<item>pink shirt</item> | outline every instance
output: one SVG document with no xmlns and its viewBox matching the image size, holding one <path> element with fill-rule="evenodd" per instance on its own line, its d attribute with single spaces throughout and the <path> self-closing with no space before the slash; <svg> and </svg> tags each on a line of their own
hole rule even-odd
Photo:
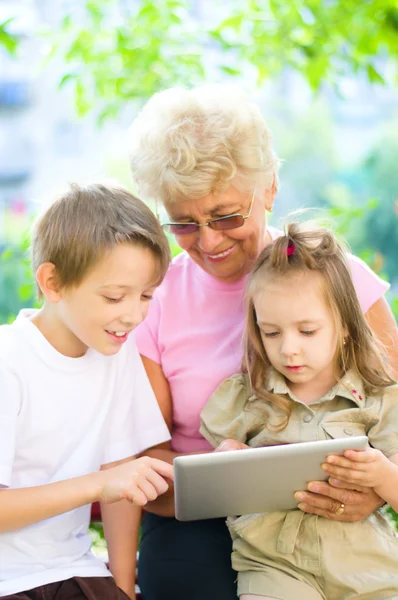
<svg viewBox="0 0 398 600">
<path fill-rule="evenodd" d="M 164 280 L 152 300 L 147 318 L 136 330 L 136 341 L 140 353 L 160 364 L 169 383 L 173 400 L 172 448 L 177 452 L 210 449 L 210 444 L 199 434 L 200 414 L 208 399 L 222 381 L 241 370 L 242 354 L 242 340 L 245 317 L 243 295 L 246 277 L 234 283 L 224 283 L 210 276 L 196 265 L 185 252 L 174 259 Z M 389 284 L 379 278 L 360 258 L 350 255 L 349 259 L 354 283 L 363 313 L 367 311 L 389 289 Z M 272 230 L 273 237 L 277 237 L 278 231 Z"/>
</svg>

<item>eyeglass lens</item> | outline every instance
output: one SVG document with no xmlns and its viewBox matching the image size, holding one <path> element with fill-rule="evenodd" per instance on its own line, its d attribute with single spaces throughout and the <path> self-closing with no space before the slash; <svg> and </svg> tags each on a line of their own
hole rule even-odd
<svg viewBox="0 0 398 600">
<path fill-rule="evenodd" d="M 212 229 L 219 230 L 227 230 L 241 227 L 244 223 L 245 220 L 241 214 L 215 220 L 209 223 L 209 225 Z"/>
<path fill-rule="evenodd" d="M 182 224 L 167 224 L 163 225 L 163 228 L 168 232 L 174 235 L 188 234 L 192 234 L 198 230 L 198 226 L 194 223 L 185 224 L 181 223 Z"/>
<path fill-rule="evenodd" d="M 232 216 L 211 221 L 208 224 L 209 227 L 215 230 L 227 230 L 241 227 L 244 223 L 244 217 L 239 215 Z M 168 232 L 175 235 L 191 234 L 199 230 L 199 226 L 194 223 L 181 223 L 176 224 L 168 224 L 164 225 L 164 229 Z"/>
</svg>

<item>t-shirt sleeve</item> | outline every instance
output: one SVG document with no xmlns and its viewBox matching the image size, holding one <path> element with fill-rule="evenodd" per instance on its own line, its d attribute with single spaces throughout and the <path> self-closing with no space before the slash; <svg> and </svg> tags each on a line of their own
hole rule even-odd
<svg viewBox="0 0 398 600">
<path fill-rule="evenodd" d="M 375 448 L 380 450 L 389 458 L 394 454 L 398 453 L 398 384 L 394 384 L 384 389 L 380 401 L 378 418 L 377 422 L 371 426 L 367 434 L 370 444 Z"/>
<path fill-rule="evenodd" d="M 211 397 L 201 413 L 201 421 L 200 432 L 213 447 L 217 447 L 221 442 L 227 439 L 233 439 L 245 443 L 247 442 L 250 426 L 250 413 L 245 411 L 246 404 L 251 394 L 247 380 L 243 374 L 236 374 L 222 382 L 218 388 Z"/>
<path fill-rule="evenodd" d="M 126 343 L 127 347 L 124 355 L 124 359 L 121 363 L 121 370 L 117 388 L 117 392 L 110 416 L 110 421 L 108 427 L 108 437 L 104 452 L 103 465 L 112 462 L 136 455 L 148 448 L 169 440 L 170 436 L 168 429 L 161 412 L 133 338 L 130 338 Z"/>
<path fill-rule="evenodd" d="M 158 336 L 161 316 L 161 311 L 160 300 L 155 296 L 150 303 L 150 304 L 147 316 L 141 324 L 135 329 L 134 336 L 139 353 L 159 364 L 161 363 L 161 355 L 159 345 L 159 340 Z"/>
<path fill-rule="evenodd" d="M 390 284 L 382 279 L 361 259 L 349 253 L 348 258 L 352 277 L 362 311 L 365 314 L 377 300 L 381 298 L 389 288 Z"/>
<path fill-rule="evenodd" d="M 21 387 L 17 377 L 10 369 L 0 362 L 0 487 L 7 487 L 11 484 L 12 470 L 14 459 L 18 416 L 22 402 L 22 396 Z"/>
</svg>

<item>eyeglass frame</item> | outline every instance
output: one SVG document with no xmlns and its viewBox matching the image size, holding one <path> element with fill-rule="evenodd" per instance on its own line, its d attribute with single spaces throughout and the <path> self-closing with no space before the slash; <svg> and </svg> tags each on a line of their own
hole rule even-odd
<svg viewBox="0 0 398 600">
<path fill-rule="evenodd" d="M 196 229 L 194 231 L 187 233 L 173 233 L 169 231 L 172 235 L 188 235 L 197 234 L 200 227 L 208 226 L 212 229 L 218 231 L 226 231 L 239 228 L 243 226 L 245 221 L 250 217 L 255 197 L 256 188 L 254 188 L 247 215 L 245 216 L 240 213 L 234 213 L 213 219 L 209 220 L 210 221 L 204 223 L 186 222 L 174 222 L 164 223 L 160 226 L 167 231 L 167 228 L 171 226 L 195 225 Z M 222 229 L 216 229 L 212 227 L 212 223 L 217 222 L 224 221 L 238 216 L 242 218 L 243 222 L 239 226 Z"/>
</svg>

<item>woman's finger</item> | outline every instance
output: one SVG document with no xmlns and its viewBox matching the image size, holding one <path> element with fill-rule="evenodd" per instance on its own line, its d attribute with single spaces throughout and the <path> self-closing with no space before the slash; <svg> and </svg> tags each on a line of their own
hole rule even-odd
<svg viewBox="0 0 398 600">
<path fill-rule="evenodd" d="M 332 520 L 353 522 L 362 520 L 367 517 L 381 506 L 383 502 L 381 498 L 372 490 L 368 490 L 368 493 L 362 493 L 353 489 L 335 487 L 326 482 L 313 481 L 309 483 L 307 487 L 307 491 L 299 492 L 304 495 L 299 500 L 299 508 L 305 512 L 318 515 Z M 341 505 L 344 505 L 344 509 L 341 513 Z"/>
<path fill-rule="evenodd" d="M 360 518 L 355 519 L 354 516 L 349 514 L 350 513 L 342 512 L 344 513 L 339 515 L 337 511 L 341 505 L 337 503 L 334 507 L 332 511 L 303 503 L 299 503 L 298 508 L 304 512 L 309 514 L 313 514 L 331 520 L 347 522 L 352 522 L 356 520 L 360 520 Z"/>
<path fill-rule="evenodd" d="M 301 492 L 294 494 L 297 500 L 301 499 L 297 507 L 304 512 L 321 516 L 329 519 L 343 521 L 347 520 L 348 521 L 353 520 L 353 515 L 348 507 L 346 511 L 344 503 L 334 499 L 307 492 Z M 345 508 L 341 513 L 341 507 Z"/>
<path fill-rule="evenodd" d="M 315 495 L 332 499 L 337 501 L 346 505 L 352 505 L 354 506 L 361 503 L 363 499 L 363 494 L 354 489 L 342 488 L 332 486 L 327 482 L 310 482 L 307 486 L 307 493 L 311 493 L 311 496 Z"/>
</svg>

